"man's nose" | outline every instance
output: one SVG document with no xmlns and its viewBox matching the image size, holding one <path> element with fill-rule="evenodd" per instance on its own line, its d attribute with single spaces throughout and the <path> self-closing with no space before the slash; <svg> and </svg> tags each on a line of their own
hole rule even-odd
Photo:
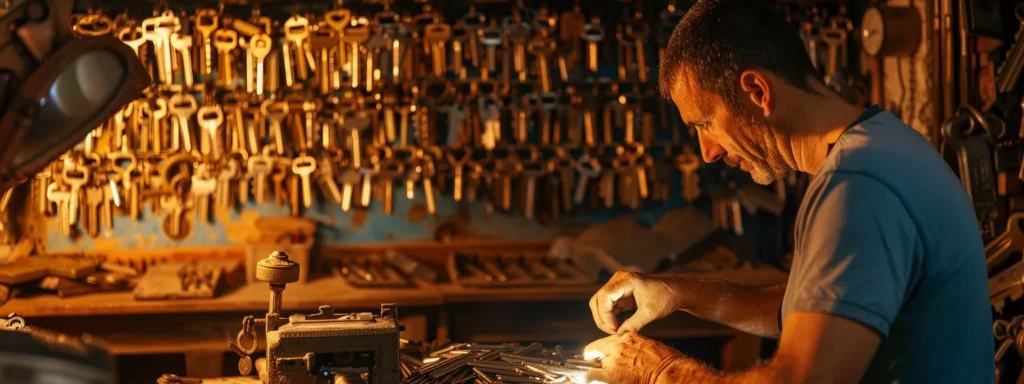
<svg viewBox="0 0 1024 384">
<path fill-rule="evenodd" d="M 708 138 L 707 135 L 699 134 L 698 139 L 703 159 L 708 165 L 721 159 L 726 153 L 725 149 L 712 139 Z"/>
</svg>

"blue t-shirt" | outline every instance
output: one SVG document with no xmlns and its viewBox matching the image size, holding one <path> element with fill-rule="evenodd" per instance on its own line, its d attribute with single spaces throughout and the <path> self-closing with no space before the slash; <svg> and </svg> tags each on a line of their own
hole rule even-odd
<svg viewBox="0 0 1024 384">
<path fill-rule="evenodd" d="M 781 319 L 793 312 L 829 313 L 853 319 L 877 331 L 883 338 L 862 382 L 869 383 L 988 383 L 994 382 L 994 351 L 984 249 L 972 203 L 959 180 L 927 139 L 888 112 L 881 111 L 849 128 L 837 141 L 808 188 L 796 219 L 794 259 L 781 311 Z"/>
</svg>

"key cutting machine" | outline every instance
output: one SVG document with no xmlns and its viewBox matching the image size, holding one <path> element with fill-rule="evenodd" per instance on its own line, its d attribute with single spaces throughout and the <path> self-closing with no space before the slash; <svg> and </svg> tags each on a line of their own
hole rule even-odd
<svg viewBox="0 0 1024 384">
<path fill-rule="evenodd" d="M 298 314 L 285 318 L 281 317 L 282 296 L 287 284 L 298 281 L 299 265 L 289 259 L 285 252 L 277 251 L 257 263 L 256 278 L 269 283 L 271 296 L 268 313 L 261 320 L 250 316 L 245 317 L 235 343 L 230 343 L 230 347 L 240 355 L 239 370 L 242 375 L 250 374 L 252 367 L 251 355 L 257 348 L 256 326 L 265 326 L 267 349 L 266 381 L 271 384 L 308 384 L 324 382 L 333 383 L 335 378 L 344 378 L 345 382 L 374 384 L 397 383 L 401 381 L 399 358 L 399 334 L 402 328 L 397 322 L 397 304 L 382 304 L 379 317 L 369 312 L 338 314 L 329 306 L 320 306 L 319 313 L 306 315 Z"/>
</svg>

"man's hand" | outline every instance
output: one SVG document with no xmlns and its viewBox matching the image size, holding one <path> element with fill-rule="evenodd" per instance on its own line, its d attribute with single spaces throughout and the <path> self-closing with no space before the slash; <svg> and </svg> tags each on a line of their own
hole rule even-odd
<svg viewBox="0 0 1024 384">
<path fill-rule="evenodd" d="M 676 311 L 679 307 L 679 290 L 672 286 L 669 279 L 663 276 L 619 271 L 590 299 L 590 307 L 595 321 L 599 329 L 609 334 L 629 332 L 636 332 L 652 321 L 662 318 Z M 620 325 L 616 317 L 619 313 L 636 309 L 636 313 Z"/>
<path fill-rule="evenodd" d="M 600 358 L 602 367 L 590 370 L 586 376 L 585 383 L 598 382 L 616 384 L 650 384 L 654 383 L 663 370 L 675 362 L 688 358 L 676 350 L 668 346 L 640 335 L 634 332 L 626 332 L 620 334 L 609 336 L 594 342 L 587 346 L 584 351 L 584 357 L 588 359 Z"/>
</svg>

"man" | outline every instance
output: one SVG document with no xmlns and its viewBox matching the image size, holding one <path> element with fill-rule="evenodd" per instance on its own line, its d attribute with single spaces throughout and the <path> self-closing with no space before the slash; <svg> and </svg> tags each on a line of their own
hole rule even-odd
<svg viewBox="0 0 1024 384">
<path fill-rule="evenodd" d="M 602 367 L 589 372 L 587 381 L 610 383 L 985 383 L 993 382 L 993 345 L 983 246 L 973 208 L 961 184 L 927 140 L 887 111 L 850 105 L 825 87 L 811 63 L 796 32 L 768 2 L 703 0 L 690 9 L 671 36 L 660 71 L 660 90 L 678 106 L 682 120 L 697 131 L 704 160 L 710 163 L 720 160 L 750 173 L 755 182 L 769 184 L 793 169 L 814 175 L 797 217 L 794 261 L 787 285 L 759 289 L 742 287 L 724 282 L 619 272 L 592 298 L 590 305 L 598 327 L 613 335 L 590 344 L 584 354 L 602 358 Z M 759 336 L 781 337 L 775 357 L 760 367 L 727 374 L 711 370 L 676 351 L 635 333 L 647 324 L 679 309 Z M 620 325 L 615 315 L 633 309 L 637 311 Z"/>
</svg>

